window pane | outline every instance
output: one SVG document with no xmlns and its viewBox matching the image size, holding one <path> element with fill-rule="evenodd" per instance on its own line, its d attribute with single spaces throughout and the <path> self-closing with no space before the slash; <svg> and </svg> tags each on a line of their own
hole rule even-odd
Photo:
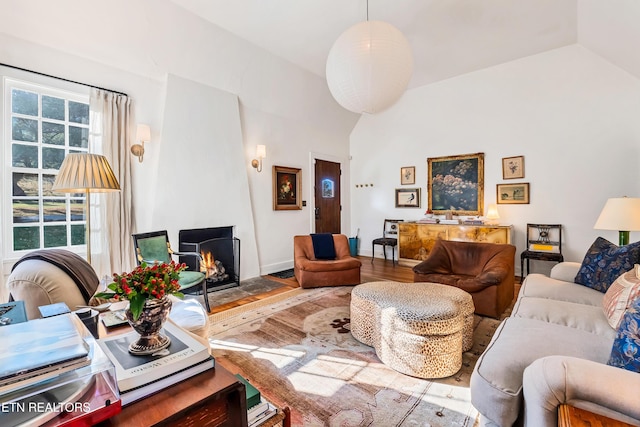
<svg viewBox="0 0 640 427">
<path fill-rule="evenodd" d="M 18 90 L 14 89 L 12 92 L 12 111 L 13 113 L 29 115 L 34 116 L 38 116 L 38 95 L 35 93 Z"/>
<path fill-rule="evenodd" d="M 62 200 L 45 199 L 43 202 L 43 216 L 44 222 L 66 221 L 66 202 Z"/>
<path fill-rule="evenodd" d="M 70 200 L 70 209 L 71 221 L 85 221 L 84 210 L 84 200 Z"/>
<path fill-rule="evenodd" d="M 60 120 L 65 120 L 65 103 L 64 99 L 47 96 L 43 94 L 42 99 L 42 117 Z"/>
<path fill-rule="evenodd" d="M 23 173 L 13 172 L 13 196 L 39 196 L 38 178 L 38 174 Z"/>
<path fill-rule="evenodd" d="M 67 240 L 66 225 L 57 225 L 55 226 L 44 226 L 44 247 L 47 248 L 58 247 L 62 247 L 67 246 Z"/>
<path fill-rule="evenodd" d="M 52 191 L 52 187 L 55 181 L 56 175 L 43 174 L 42 179 L 43 180 L 42 185 L 42 192 L 43 196 L 53 196 L 64 197 L 64 193 L 60 193 Z"/>
<path fill-rule="evenodd" d="M 73 126 L 69 126 L 69 147 L 77 147 L 88 148 L 88 128 L 81 128 Z"/>
<path fill-rule="evenodd" d="M 53 148 L 43 147 L 42 151 L 43 159 L 43 169 L 54 169 L 58 170 L 63 162 L 65 155 L 64 149 L 57 149 Z"/>
<path fill-rule="evenodd" d="M 40 248 L 39 227 L 16 227 L 13 231 L 14 251 L 23 250 L 36 249 Z"/>
<path fill-rule="evenodd" d="M 69 121 L 72 122 L 84 124 L 89 124 L 89 105 L 72 101 L 69 101 Z"/>
<path fill-rule="evenodd" d="M 83 224 L 79 225 L 71 225 L 71 245 L 84 245 L 85 243 L 85 226 L 86 225 Z"/>
<path fill-rule="evenodd" d="M 13 140 L 19 141 L 38 142 L 38 122 L 35 120 L 16 117 L 12 117 L 12 136 Z"/>
<path fill-rule="evenodd" d="M 17 167 L 34 168 L 38 168 L 38 146 L 19 144 L 12 144 L 12 166 Z"/>
<path fill-rule="evenodd" d="M 25 200 L 13 199 L 13 223 L 27 223 L 38 222 L 39 218 L 39 205 L 37 200 Z"/>
<path fill-rule="evenodd" d="M 42 135 L 43 139 L 42 142 L 46 144 L 64 145 L 65 139 L 65 125 L 61 124 L 42 121 Z"/>
</svg>

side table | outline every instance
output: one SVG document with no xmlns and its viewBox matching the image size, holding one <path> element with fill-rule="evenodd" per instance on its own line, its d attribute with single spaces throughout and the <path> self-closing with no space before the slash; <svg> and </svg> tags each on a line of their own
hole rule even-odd
<svg viewBox="0 0 640 427">
<path fill-rule="evenodd" d="M 611 419 L 602 415 L 592 413 L 586 410 L 564 404 L 559 406 L 558 411 L 558 427 L 591 427 L 595 426 L 604 427 L 632 427 L 632 425 L 624 422 Z"/>
</svg>

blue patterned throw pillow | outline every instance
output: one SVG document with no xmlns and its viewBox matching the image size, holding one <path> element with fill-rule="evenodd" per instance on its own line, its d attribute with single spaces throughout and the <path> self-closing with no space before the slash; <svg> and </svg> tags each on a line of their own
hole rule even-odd
<svg viewBox="0 0 640 427">
<path fill-rule="evenodd" d="M 586 286 L 604 293 L 608 290 L 609 286 L 622 274 L 632 269 L 635 263 L 640 263 L 640 242 L 636 242 L 625 246 L 618 246 L 599 236 L 591 246 L 587 252 L 584 258 L 580 269 L 573 282 Z"/>
<path fill-rule="evenodd" d="M 608 364 L 609 365 L 640 373 L 640 298 L 636 298 L 632 306 L 627 309 L 617 331 Z"/>
</svg>

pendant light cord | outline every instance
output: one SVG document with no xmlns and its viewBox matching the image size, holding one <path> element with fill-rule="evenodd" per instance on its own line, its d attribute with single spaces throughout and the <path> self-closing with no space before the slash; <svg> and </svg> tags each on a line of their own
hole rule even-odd
<svg viewBox="0 0 640 427">
<path fill-rule="evenodd" d="M 368 23 L 369 19 L 369 1 L 367 0 L 366 3 L 366 20 Z"/>
</svg>

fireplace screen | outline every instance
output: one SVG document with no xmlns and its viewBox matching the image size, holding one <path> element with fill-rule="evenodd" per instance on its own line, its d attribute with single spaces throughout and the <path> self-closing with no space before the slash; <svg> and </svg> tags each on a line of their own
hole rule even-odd
<svg viewBox="0 0 640 427">
<path fill-rule="evenodd" d="M 240 285 L 240 240 L 232 236 L 234 227 L 217 227 L 213 228 L 180 231 L 179 236 L 179 252 L 195 252 L 201 254 L 202 262 L 195 257 L 180 257 L 180 262 L 185 262 L 190 270 L 201 271 L 207 274 L 208 287 L 222 289 Z"/>
</svg>

